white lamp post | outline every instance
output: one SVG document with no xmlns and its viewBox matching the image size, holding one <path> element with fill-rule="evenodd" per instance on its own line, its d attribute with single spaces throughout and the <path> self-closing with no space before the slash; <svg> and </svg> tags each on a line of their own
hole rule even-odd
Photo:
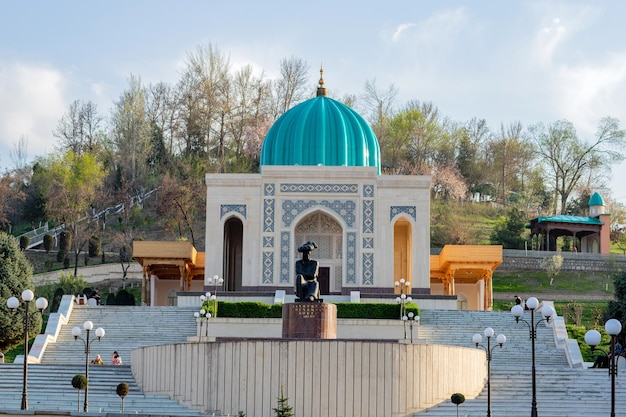
<svg viewBox="0 0 626 417">
<path fill-rule="evenodd" d="M 22 292 L 21 297 L 25 305 L 23 321 L 24 341 L 23 379 L 23 387 L 21 403 L 21 410 L 28 410 L 28 397 L 27 390 L 28 368 L 28 356 L 29 352 L 28 343 L 29 339 L 28 335 L 29 329 L 29 313 L 30 303 L 34 298 L 34 294 L 32 290 L 28 289 Z M 42 315 L 48 305 L 47 298 L 41 297 L 36 300 L 36 307 Z M 15 313 L 20 303 L 19 299 L 16 297 L 10 297 L 7 301 L 7 306 Z"/>
<path fill-rule="evenodd" d="M 409 312 L 408 314 L 403 316 L 402 319 L 404 322 L 406 327 L 406 323 L 408 322 L 410 329 L 410 340 L 412 344 L 413 342 L 413 327 L 414 323 L 415 323 L 419 324 L 420 320 L 420 317 L 415 315 L 413 312 Z"/>
<path fill-rule="evenodd" d="M 549 305 L 544 305 L 541 310 L 543 318 L 535 322 L 534 319 L 534 314 L 539 305 L 538 299 L 534 297 L 527 298 L 526 305 L 531 313 L 530 323 L 522 318 L 524 311 L 521 305 L 516 305 L 511 308 L 511 314 L 515 317 L 517 324 L 520 321 L 526 323 L 529 328 L 532 350 L 532 394 L 531 417 L 538 417 L 536 393 L 536 380 L 535 357 L 535 340 L 537 336 L 536 327 L 543 321 L 550 322 L 550 319 L 555 313 L 554 309 Z"/>
<path fill-rule="evenodd" d="M 396 298 L 396 302 L 401 305 L 400 314 L 400 319 L 402 319 L 404 315 L 405 305 L 407 303 L 412 302 L 412 298 L 406 295 L 410 293 L 411 282 L 402 278 L 398 281 L 394 281 L 394 286 L 399 289 L 400 295 Z M 406 331 L 405 333 L 405 340 L 406 338 Z"/>
<path fill-rule="evenodd" d="M 597 347 L 600 343 L 601 339 L 601 335 L 596 329 L 589 330 L 585 335 L 585 342 L 590 346 L 592 354 L 595 350 L 599 350 L 606 355 L 609 361 L 609 375 L 611 379 L 611 417 L 615 417 L 615 381 L 618 370 L 617 363 L 618 355 L 615 354 L 615 347 L 616 339 L 622 329 L 622 325 L 620 321 L 616 319 L 610 319 L 605 324 L 605 331 L 609 334 L 611 339 L 610 344 L 610 350 L 608 353 Z"/>
<path fill-rule="evenodd" d="M 90 332 L 93 328 L 94 324 L 90 321 L 85 321 L 83 324 L 83 328 L 86 332 L 86 338 L 83 339 L 81 336 L 81 328 L 76 326 L 72 328 L 72 334 L 76 340 L 80 339 L 84 343 L 85 349 L 85 376 L 87 380 L 87 386 L 85 387 L 84 402 L 84 412 L 88 412 L 88 398 L 89 376 L 89 364 L 90 342 Z M 95 330 L 95 334 L 99 342 L 105 334 L 105 330 L 101 326 Z"/>
<path fill-rule="evenodd" d="M 477 348 L 481 348 L 486 351 L 487 359 L 487 392 L 488 396 L 487 417 L 491 417 L 491 408 L 490 381 L 491 367 L 492 353 L 496 346 L 503 347 L 503 345 L 506 341 L 506 336 L 502 334 L 499 334 L 496 339 L 498 345 L 491 346 L 490 341 L 495 333 L 493 329 L 489 327 L 484 329 L 484 334 L 487 339 L 487 346 L 481 345 L 482 340 L 482 336 L 479 334 L 474 334 L 472 339 L 475 344 Z"/>
</svg>

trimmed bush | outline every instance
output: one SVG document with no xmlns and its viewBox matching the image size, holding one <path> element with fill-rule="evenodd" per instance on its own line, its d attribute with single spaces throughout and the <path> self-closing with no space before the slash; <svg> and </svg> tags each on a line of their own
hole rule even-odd
<svg viewBox="0 0 626 417">
<path fill-rule="evenodd" d="M 65 250 L 61 249 L 58 250 L 56 258 L 57 262 L 63 262 L 64 258 L 65 260 L 66 254 L 67 253 Z"/>
<path fill-rule="evenodd" d="M 46 252 L 47 253 L 48 253 L 53 249 L 54 245 L 54 239 L 52 235 L 48 233 L 44 235 L 43 240 L 43 246 Z"/>
<path fill-rule="evenodd" d="M 63 250 L 68 253 L 70 249 L 72 244 L 72 233 L 69 231 L 63 231 L 60 233 L 59 242 L 59 250 Z"/>
<path fill-rule="evenodd" d="M 115 297 L 116 303 L 118 305 L 132 306 L 136 305 L 134 296 L 131 293 L 124 289 L 120 289 L 117 293 Z"/>
<path fill-rule="evenodd" d="M 89 243 L 89 257 L 96 257 L 100 256 L 101 252 L 101 240 L 99 236 L 94 235 L 90 238 Z"/>
<path fill-rule="evenodd" d="M 30 242 L 30 240 L 29 236 L 25 235 L 21 235 L 20 238 L 19 243 L 21 251 L 25 251 L 27 249 Z"/>
<path fill-rule="evenodd" d="M 64 269 L 69 269 L 70 265 L 70 258 L 67 256 L 65 256 L 65 258 L 63 260 Z"/>
</svg>

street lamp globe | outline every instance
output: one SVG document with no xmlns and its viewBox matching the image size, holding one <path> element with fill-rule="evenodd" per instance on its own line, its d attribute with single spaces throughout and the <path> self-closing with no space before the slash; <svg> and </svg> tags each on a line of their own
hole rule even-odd
<svg viewBox="0 0 626 417">
<path fill-rule="evenodd" d="M 495 333 L 495 331 L 490 327 L 488 327 L 484 329 L 484 333 L 485 337 L 492 337 Z"/>
<path fill-rule="evenodd" d="M 479 345 L 482 341 L 482 336 L 479 334 L 477 333 L 473 335 L 472 340 L 476 345 Z"/>
<path fill-rule="evenodd" d="M 544 318 L 548 319 L 553 316 L 554 316 L 555 312 L 554 308 L 552 306 L 548 305 L 544 305 L 542 308 L 541 312 Z"/>
<path fill-rule="evenodd" d="M 11 296 L 7 301 L 7 306 L 12 310 L 16 310 L 19 305 L 19 300 L 17 297 Z"/>
<path fill-rule="evenodd" d="M 522 316 L 524 311 L 522 306 L 520 305 L 516 305 L 511 308 L 511 313 L 514 317 L 518 318 Z"/>
<path fill-rule="evenodd" d="M 34 294 L 32 290 L 27 289 L 22 292 L 22 298 L 25 302 L 29 302 L 33 300 L 34 298 Z"/>
<path fill-rule="evenodd" d="M 105 330 L 101 327 L 100 327 L 96 329 L 95 333 L 99 340 L 100 339 L 105 336 Z"/>
<path fill-rule="evenodd" d="M 36 308 L 42 311 L 46 309 L 48 305 L 48 301 L 47 299 L 43 297 L 39 297 L 36 301 Z"/>
<path fill-rule="evenodd" d="M 93 328 L 93 322 L 89 321 L 85 321 L 83 324 L 83 328 L 86 330 L 92 330 Z"/>
<path fill-rule="evenodd" d="M 496 339 L 497 343 L 501 345 L 503 345 L 506 341 L 506 336 L 503 334 L 499 334 Z"/>
<path fill-rule="evenodd" d="M 612 336 L 616 336 L 620 333 L 622 329 L 622 325 L 620 321 L 616 319 L 609 319 L 605 324 L 605 329 L 608 334 Z"/>
<path fill-rule="evenodd" d="M 72 328 L 72 334 L 75 338 L 75 339 L 80 336 L 81 332 L 81 331 L 80 327 L 76 326 Z"/>
<path fill-rule="evenodd" d="M 526 300 L 526 304 L 529 309 L 533 310 L 537 308 L 539 304 L 539 302 L 537 298 L 535 297 L 531 297 Z"/>
<path fill-rule="evenodd" d="M 600 332 L 594 329 L 587 331 L 584 337 L 585 343 L 586 343 L 590 346 L 594 347 L 599 345 L 601 340 L 601 336 Z"/>
</svg>

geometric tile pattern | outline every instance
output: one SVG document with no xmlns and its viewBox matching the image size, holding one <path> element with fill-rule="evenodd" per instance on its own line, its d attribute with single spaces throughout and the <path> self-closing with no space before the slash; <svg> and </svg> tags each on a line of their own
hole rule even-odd
<svg viewBox="0 0 626 417">
<path fill-rule="evenodd" d="M 245 220 L 247 213 L 247 206 L 244 204 L 221 204 L 220 207 L 220 211 L 221 215 L 220 218 L 222 218 L 227 214 L 233 212 L 235 212 L 241 214 Z"/>
<path fill-rule="evenodd" d="M 374 196 L 374 186 L 372 185 L 364 185 L 363 188 L 363 197 L 368 198 L 373 198 Z"/>
<path fill-rule="evenodd" d="M 347 240 L 347 251 L 346 260 L 347 264 L 346 279 L 346 284 L 356 284 L 356 267 L 357 269 L 356 260 L 356 232 L 349 232 L 346 234 Z"/>
<path fill-rule="evenodd" d="M 274 281 L 274 252 L 263 251 L 263 284 L 272 284 Z"/>
<path fill-rule="evenodd" d="M 363 233 L 374 233 L 374 200 L 370 199 L 363 199 L 363 214 L 362 227 Z"/>
<path fill-rule="evenodd" d="M 290 260 L 292 259 L 290 255 L 290 232 L 286 231 L 281 232 L 280 255 L 281 256 L 280 263 L 280 283 L 290 283 L 292 280 L 289 275 L 290 265 Z"/>
<path fill-rule="evenodd" d="M 264 196 L 274 196 L 275 192 L 275 185 L 272 183 L 268 183 L 264 185 Z"/>
<path fill-rule="evenodd" d="M 362 272 L 363 270 L 362 283 L 364 285 L 373 285 L 374 271 L 374 260 L 373 253 L 369 252 L 367 253 L 363 253 L 362 262 Z"/>
<path fill-rule="evenodd" d="M 274 215 L 274 210 L 275 200 L 267 198 L 264 201 L 264 225 L 263 232 L 274 232 L 274 226 L 275 222 Z"/>
<path fill-rule="evenodd" d="M 312 207 L 318 206 L 322 206 L 334 211 L 337 215 L 341 217 L 349 228 L 353 227 L 356 220 L 355 210 L 356 206 L 355 202 L 351 200 L 335 200 L 331 201 L 327 200 L 286 200 L 282 202 L 283 216 L 283 223 L 284 227 L 290 227 L 293 220 L 297 216 L 302 212 Z"/>
<path fill-rule="evenodd" d="M 273 248 L 274 246 L 274 237 L 270 236 L 264 236 L 263 239 L 263 247 L 266 248 Z"/>
<path fill-rule="evenodd" d="M 280 191 L 284 193 L 296 192 L 317 193 L 358 193 L 358 184 L 312 184 L 290 183 L 280 184 Z"/>
<path fill-rule="evenodd" d="M 416 219 L 416 207 L 414 206 L 391 206 L 390 209 L 390 221 L 397 215 L 401 213 L 405 213 L 412 217 L 415 221 Z"/>
<path fill-rule="evenodd" d="M 371 237 L 364 237 L 363 240 L 362 248 L 365 249 L 374 249 L 374 239 Z"/>
</svg>

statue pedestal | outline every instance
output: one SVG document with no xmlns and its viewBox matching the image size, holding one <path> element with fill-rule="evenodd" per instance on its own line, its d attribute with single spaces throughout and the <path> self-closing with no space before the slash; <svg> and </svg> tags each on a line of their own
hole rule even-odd
<svg viewBox="0 0 626 417">
<path fill-rule="evenodd" d="M 336 339 L 337 330 L 337 309 L 336 305 L 327 303 L 306 302 L 284 304 L 282 310 L 282 337 L 292 339 Z"/>
</svg>

